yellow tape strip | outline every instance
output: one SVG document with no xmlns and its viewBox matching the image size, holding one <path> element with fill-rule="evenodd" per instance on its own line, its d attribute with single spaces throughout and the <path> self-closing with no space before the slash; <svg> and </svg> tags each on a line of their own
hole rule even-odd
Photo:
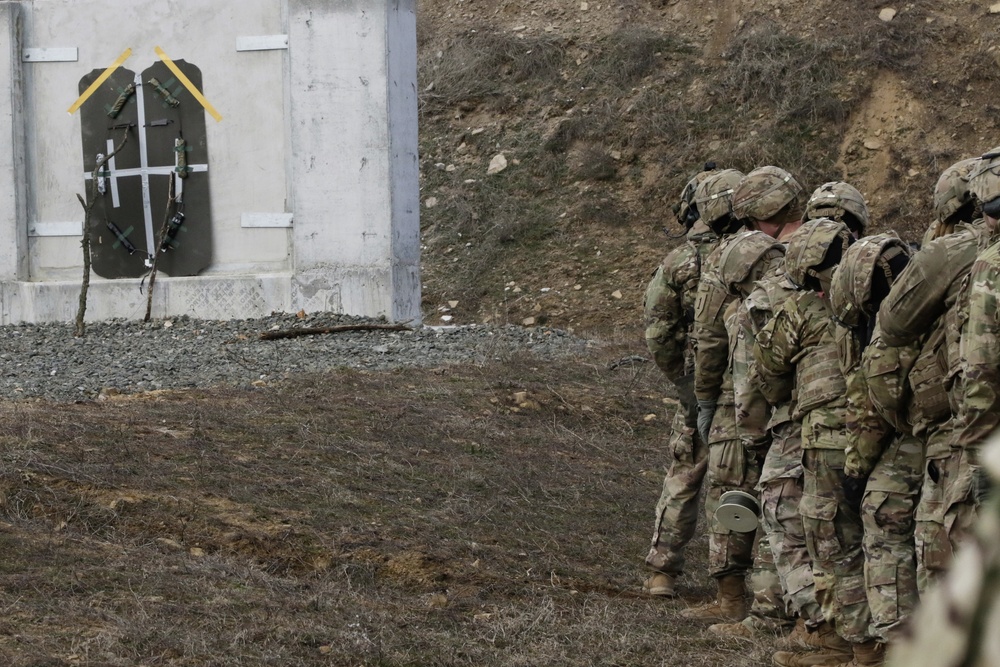
<svg viewBox="0 0 1000 667">
<path fill-rule="evenodd" d="M 159 57 L 194 97 L 217 122 L 222 120 L 222 116 L 218 112 L 196 87 L 167 55 L 159 46 L 155 46 L 155 51 Z"/>
<path fill-rule="evenodd" d="M 89 98 L 111 75 L 120 66 L 132 55 L 132 49 L 128 48 L 92 83 L 68 110 L 71 115 L 77 111 Z"/>
</svg>

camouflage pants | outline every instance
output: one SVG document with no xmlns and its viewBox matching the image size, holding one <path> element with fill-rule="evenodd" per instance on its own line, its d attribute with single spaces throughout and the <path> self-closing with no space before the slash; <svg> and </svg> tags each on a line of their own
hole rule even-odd
<svg viewBox="0 0 1000 667">
<path fill-rule="evenodd" d="M 811 429 L 803 429 L 803 499 L 800 507 L 808 550 L 812 560 L 817 599 L 820 603 L 824 618 L 834 626 L 841 637 L 852 643 L 862 643 L 872 639 L 870 631 L 871 616 L 867 600 L 864 575 L 863 528 L 860 516 L 846 503 L 843 492 L 844 466 L 846 457 L 843 447 L 844 433 L 840 430 L 816 425 Z"/>
<path fill-rule="evenodd" d="M 816 597 L 811 558 L 807 550 L 803 522 L 799 509 L 802 500 L 801 427 L 797 422 L 785 422 L 772 429 L 772 442 L 765 459 L 763 476 L 759 486 L 762 512 L 761 521 L 787 606 L 804 620 L 814 626 L 824 620 Z"/>
<path fill-rule="evenodd" d="M 750 585 L 754 595 L 750 615 L 761 628 L 775 630 L 789 624 L 782 596 L 781 584 L 770 551 L 770 547 L 763 530 L 741 533 L 725 529 L 714 517 L 722 494 L 731 490 L 739 490 L 754 494 L 760 475 L 760 466 L 746 450 L 741 441 L 733 439 L 714 442 L 709 446 L 709 458 L 705 507 L 709 532 L 709 575 L 716 578 L 732 575 L 743 576 L 750 572 Z"/>
<path fill-rule="evenodd" d="M 870 474 L 862 502 L 861 515 L 864 528 L 864 575 L 872 621 L 872 633 L 881 640 L 888 641 L 907 619 L 919 601 L 916 577 L 916 559 L 914 538 L 915 510 L 921 485 L 924 453 L 922 440 L 908 434 L 895 437 L 879 460 Z"/>
<path fill-rule="evenodd" d="M 915 545 L 917 557 L 917 572 L 918 590 L 922 594 L 928 590 L 931 584 L 947 571 L 958 548 L 970 536 L 978 511 L 978 503 L 975 495 L 973 470 L 963 450 L 949 450 L 949 456 L 930 458 L 925 463 L 920 497 L 915 516 Z"/>
<path fill-rule="evenodd" d="M 684 559 L 683 550 L 694 535 L 697 525 L 699 496 L 708 465 L 708 451 L 697 432 L 696 426 L 688 423 L 686 410 L 678 409 L 672 422 L 669 449 L 671 453 L 671 462 L 663 482 L 662 492 L 656 507 L 655 525 L 650 550 L 645 559 L 646 566 L 652 570 L 675 576 L 683 573 Z"/>
<path fill-rule="evenodd" d="M 722 526 L 715 518 L 722 494 L 731 490 L 740 490 L 752 493 L 759 477 L 759 467 L 749 457 L 741 441 L 733 439 L 709 444 L 709 459 L 707 473 L 707 490 L 705 502 L 705 509 L 709 534 L 709 575 L 715 578 L 732 575 L 744 576 L 752 569 L 755 532 L 743 533 L 732 531 Z"/>
</svg>

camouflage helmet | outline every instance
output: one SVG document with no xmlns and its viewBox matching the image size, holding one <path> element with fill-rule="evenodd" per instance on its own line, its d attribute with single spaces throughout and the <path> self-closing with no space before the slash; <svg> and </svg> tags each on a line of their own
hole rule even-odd
<svg viewBox="0 0 1000 667">
<path fill-rule="evenodd" d="M 731 216 L 731 197 L 734 190 L 744 176 L 743 172 L 733 169 L 726 169 L 713 173 L 700 182 L 694 196 L 694 203 L 700 214 L 701 220 L 718 232 L 715 228 L 715 224 Z"/>
<path fill-rule="evenodd" d="M 1000 213 L 994 200 L 1000 199 L 1000 147 L 996 147 L 984 154 L 970 172 L 969 179 L 969 188 L 972 193 L 982 204 L 984 213 L 990 217 L 995 218 L 1000 217 Z"/>
<path fill-rule="evenodd" d="M 861 313 L 873 316 L 877 306 L 871 303 L 873 280 L 876 271 L 883 271 L 890 286 L 896 277 L 890 267 L 890 259 L 900 255 L 909 257 L 911 253 L 910 246 L 893 231 L 862 238 L 852 245 L 845 253 L 834 274 L 830 290 L 830 300 L 834 315 L 841 323 L 849 327 L 859 326 Z"/>
<path fill-rule="evenodd" d="M 823 265 L 831 248 L 840 245 L 842 256 L 854 240 L 846 223 L 826 218 L 821 218 L 805 222 L 789 236 L 785 257 L 785 271 L 788 278 L 798 289 L 806 288 L 808 276 L 819 278 L 820 272 L 815 268 Z"/>
<path fill-rule="evenodd" d="M 970 189 L 969 176 L 979 162 L 979 158 L 971 158 L 957 162 L 943 171 L 936 184 L 933 197 L 933 205 L 937 221 L 942 222 L 946 221 L 967 203 L 975 199 Z"/>
<path fill-rule="evenodd" d="M 785 251 L 784 245 L 762 231 L 744 231 L 726 238 L 720 245 L 721 253 L 719 261 L 719 278 L 729 293 L 735 295 L 739 293 L 737 286 L 748 278 L 759 261 L 771 250 L 777 250 L 783 255 Z"/>
<path fill-rule="evenodd" d="M 689 230 L 700 217 L 700 213 L 694 201 L 697 188 L 701 182 L 716 172 L 716 163 L 709 162 L 704 165 L 704 169 L 690 178 L 681 192 L 680 198 L 673 208 L 677 221 Z"/>
<path fill-rule="evenodd" d="M 846 222 L 853 231 L 861 236 L 870 223 L 870 214 L 863 196 L 854 186 L 842 181 L 836 181 L 823 184 L 813 192 L 807 202 L 804 216 L 806 220 L 814 219 L 823 217 Z M 852 221 L 856 221 L 857 225 L 852 225 Z"/>
<path fill-rule="evenodd" d="M 790 173 L 778 167 L 772 166 L 764 166 L 752 171 L 743 178 L 732 195 L 732 212 L 735 218 L 743 220 L 748 219 L 758 221 L 770 219 L 790 203 L 796 200 L 803 191 L 802 187 Z"/>
</svg>

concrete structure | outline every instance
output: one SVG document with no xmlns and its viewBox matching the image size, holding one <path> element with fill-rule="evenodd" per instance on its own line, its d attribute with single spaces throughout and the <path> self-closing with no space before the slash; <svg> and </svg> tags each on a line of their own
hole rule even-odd
<svg viewBox="0 0 1000 667">
<path fill-rule="evenodd" d="M 223 118 L 207 117 L 212 223 L 211 266 L 198 277 L 157 277 L 153 304 L 154 317 L 182 315 L 211 319 L 256 317 L 275 311 L 326 311 L 420 321 L 415 0 L 247 0 L 225 3 L 194 0 L 27 0 L 0 3 L 0 286 L 0 323 L 69 321 L 75 318 L 82 274 L 82 209 L 75 195 L 85 191 L 81 158 L 81 113 L 67 114 L 83 75 L 109 66 L 129 47 L 133 52 L 124 65 L 138 72 L 158 61 L 157 46 L 171 58 L 197 64 L 203 76 L 203 95 Z M 92 277 L 86 319 L 140 318 L 147 303 L 138 279 L 104 279 Z"/>
</svg>

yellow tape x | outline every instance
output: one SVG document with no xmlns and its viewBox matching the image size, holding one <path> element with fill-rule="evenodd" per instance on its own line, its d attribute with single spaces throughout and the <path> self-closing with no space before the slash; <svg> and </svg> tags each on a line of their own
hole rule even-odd
<svg viewBox="0 0 1000 667">
<path fill-rule="evenodd" d="M 71 115 L 77 111 L 89 98 L 111 75 L 120 66 L 131 56 L 132 52 L 131 48 L 128 48 L 84 91 L 68 110 Z"/>
<path fill-rule="evenodd" d="M 196 87 L 167 55 L 159 46 L 155 46 L 155 52 L 159 57 L 178 79 L 205 109 L 217 122 L 222 120 L 222 116 L 218 112 Z"/>
</svg>

